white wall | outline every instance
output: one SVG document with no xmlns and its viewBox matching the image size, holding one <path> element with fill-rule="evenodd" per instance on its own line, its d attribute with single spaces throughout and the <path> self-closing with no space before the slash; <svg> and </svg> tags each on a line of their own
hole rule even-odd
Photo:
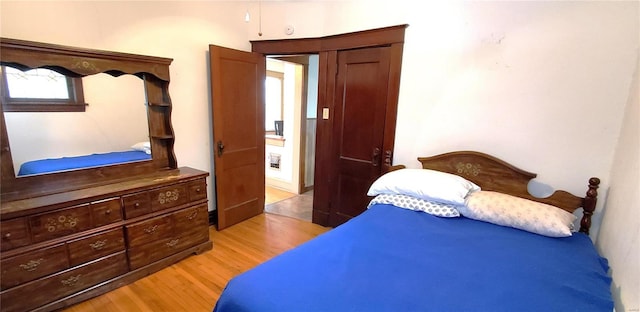
<svg viewBox="0 0 640 312">
<path fill-rule="evenodd" d="M 2 0 L 0 4 L 0 35 L 7 37 L 173 58 L 170 90 L 174 104 L 173 123 L 177 139 L 175 147 L 179 165 L 186 165 L 213 172 L 207 52 L 210 43 L 243 50 L 251 49 L 248 40 L 286 38 L 315 37 L 409 23 L 405 40 L 398 112 L 395 162 L 417 167 L 416 157 L 460 149 L 470 149 L 491 153 L 524 169 L 538 173 L 537 190 L 542 194 L 547 184 L 583 196 L 589 177 L 596 176 L 602 179 L 600 200 L 594 218 L 592 237 L 596 238 L 608 189 L 628 180 L 610 174 L 638 53 L 639 2 L 541 1 L 486 2 L 426 1 L 418 5 L 412 1 L 262 1 L 262 26 L 258 24 L 258 2 L 149 1 L 77 2 L 14 2 Z M 614 198 L 608 205 L 616 216 L 637 214 L 637 207 L 613 204 Z M 617 248 L 602 248 L 606 257 L 617 259 L 625 251 Z M 607 242 L 621 240 L 624 234 L 608 233 Z M 613 271 L 625 276 L 630 267 L 613 267 Z M 290 37 L 283 33 L 287 25 L 293 25 L 296 31 Z M 252 14 L 251 22 L 244 23 L 246 10 Z M 626 152 L 618 152 L 618 158 L 628 157 Z M 209 181 L 212 204 L 215 199 Z"/>
<path fill-rule="evenodd" d="M 640 66 L 636 63 L 636 70 L 631 88 L 621 132 L 615 152 L 613 166 L 610 177 L 611 187 L 605 206 L 605 211 L 601 229 L 597 242 L 598 251 L 608 258 L 613 280 L 612 291 L 617 304 L 616 311 L 635 311 L 640 310 L 640 189 L 640 82 L 639 78 Z"/>
<path fill-rule="evenodd" d="M 602 190 L 606 192 L 611 163 L 638 47 L 638 2 L 483 2 L 429 1 L 424 9 L 416 10 L 396 2 L 378 1 L 376 6 L 357 2 L 331 2 L 334 7 L 326 17 L 325 28 L 333 32 L 342 32 L 390 24 L 407 23 L 400 92 L 394 163 L 418 167 L 417 157 L 455 150 L 476 150 L 492 154 L 528 171 L 539 173 L 533 191 L 542 197 L 550 194 L 549 185 L 581 196 L 585 194 L 588 179 L 593 176 L 600 177 Z M 594 216 L 593 237 L 597 235 L 603 200 L 601 200 Z"/>
<path fill-rule="evenodd" d="M 317 3 L 262 2 L 262 35 L 249 31 L 250 40 L 320 36 L 402 24 L 408 24 L 405 39 L 394 156 L 394 163 L 418 167 L 416 158 L 448 151 L 469 149 L 490 153 L 538 176 L 530 188 L 534 195 L 548 196 L 556 189 L 563 189 L 583 197 L 590 177 L 601 177 L 601 194 L 606 194 L 615 145 L 629 89 L 638 45 L 638 2 L 488 1 L 426 1 L 419 10 L 413 1 L 328 1 L 322 9 L 317 8 Z M 593 218 L 592 238 L 596 238 L 602 214 L 604 195 L 599 202 Z M 293 25 L 297 32 L 287 37 L 283 31 L 286 25 Z M 323 12 L 324 20 L 308 24 Z M 252 19 L 252 30 L 258 28 Z M 307 12 L 299 7 L 310 7 Z"/>
</svg>

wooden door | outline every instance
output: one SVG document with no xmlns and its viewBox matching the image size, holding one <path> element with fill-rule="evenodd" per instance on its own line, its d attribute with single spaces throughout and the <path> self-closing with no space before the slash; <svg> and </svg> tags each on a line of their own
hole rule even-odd
<svg viewBox="0 0 640 312">
<path fill-rule="evenodd" d="M 330 226 L 336 226 L 363 212 L 370 199 L 366 194 L 371 184 L 381 173 L 385 133 L 385 120 L 388 93 L 390 49 L 386 47 L 339 51 L 337 57 L 338 69 L 336 81 L 333 131 L 333 176 L 330 186 L 332 197 L 329 220 Z"/>
<path fill-rule="evenodd" d="M 209 45 L 212 101 L 212 111 L 214 146 L 213 146 L 218 224 L 218 231 L 264 212 L 265 190 L 265 154 L 264 150 L 265 136 L 264 97 L 265 67 L 265 57 L 261 54 L 241 51 Z"/>
</svg>

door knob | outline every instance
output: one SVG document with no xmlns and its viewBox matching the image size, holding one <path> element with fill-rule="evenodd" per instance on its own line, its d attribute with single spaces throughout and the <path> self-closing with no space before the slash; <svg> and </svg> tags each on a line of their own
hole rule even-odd
<svg viewBox="0 0 640 312">
<path fill-rule="evenodd" d="M 380 159 L 380 155 L 381 151 L 379 147 L 378 149 L 377 147 L 373 149 L 372 154 L 372 166 L 376 167 L 379 165 Z"/>
<path fill-rule="evenodd" d="M 387 168 L 391 166 L 392 162 L 392 151 L 390 150 L 386 150 L 385 153 L 384 161 L 384 165 L 388 167 Z"/>
<path fill-rule="evenodd" d="M 217 144 L 217 151 L 218 157 L 221 157 L 223 153 L 224 147 L 224 143 L 223 145 L 222 141 L 218 141 Z"/>
</svg>

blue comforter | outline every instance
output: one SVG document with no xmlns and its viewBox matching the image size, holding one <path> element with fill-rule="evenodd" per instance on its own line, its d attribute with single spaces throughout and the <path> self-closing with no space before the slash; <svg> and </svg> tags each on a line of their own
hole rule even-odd
<svg viewBox="0 0 640 312">
<path fill-rule="evenodd" d="M 141 151 L 123 151 L 121 152 L 114 152 L 88 155 L 82 156 L 66 157 L 51 159 L 44 159 L 27 162 L 21 165 L 18 174 L 18 176 L 74 169 L 85 168 L 115 164 L 141 160 L 146 160 L 151 159 L 151 155 Z"/>
<path fill-rule="evenodd" d="M 378 204 L 352 220 L 296 248 L 282 254 L 230 280 L 214 308 L 214 312 L 241 311 L 613 311 L 607 261 L 599 256 L 588 236 L 578 233 L 566 238 L 551 238 L 519 230 L 465 218 L 442 218 L 419 212 Z"/>
</svg>

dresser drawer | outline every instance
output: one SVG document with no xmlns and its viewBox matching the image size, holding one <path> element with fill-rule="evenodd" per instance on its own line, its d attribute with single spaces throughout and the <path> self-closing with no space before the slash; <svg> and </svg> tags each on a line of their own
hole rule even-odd
<svg viewBox="0 0 640 312">
<path fill-rule="evenodd" d="M 126 237 L 128 246 L 131 247 L 143 245 L 157 240 L 169 237 L 172 235 L 173 222 L 169 215 L 164 215 L 146 221 L 134 223 L 134 224 L 126 226 Z"/>
<path fill-rule="evenodd" d="M 69 267 L 66 251 L 63 243 L 49 248 L 35 251 L 3 260 L 0 265 L 2 274 L 0 280 L 2 290 L 4 290 L 22 283 L 65 269 Z"/>
<path fill-rule="evenodd" d="M 179 234 L 184 234 L 192 232 L 201 230 L 203 228 L 208 228 L 209 225 L 208 220 L 208 208 L 206 204 L 205 204 L 190 208 L 177 212 L 173 214 L 175 228 L 174 233 Z"/>
<path fill-rule="evenodd" d="M 127 266 L 125 253 L 121 252 L 112 256 L 57 274 L 38 280 L 18 286 L 2 293 L 0 298 L 3 311 L 23 311 L 33 309 L 52 301 L 84 289 L 123 274 L 127 273 Z"/>
<path fill-rule="evenodd" d="M 33 241 L 38 242 L 75 233 L 91 228 L 91 212 L 89 208 L 89 204 L 84 205 L 48 213 L 33 216 L 29 218 L 29 222 Z"/>
<path fill-rule="evenodd" d="M 174 185 L 157 189 L 150 191 L 151 205 L 153 211 L 157 211 L 165 209 L 187 203 L 189 200 L 189 196 L 186 183 L 182 183 Z"/>
<path fill-rule="evenodd" d="M 207 196 L 206 181 L 204 179 L 200 180 L 192 181 L 187 184 L 187 188 L 189 193 L 189 197 L 190 201 L 195 201 L 205 199 L 207 198 Z"/>
<path fill-rule="evenodd" d="M 97 202 L 93 202 L 90 204 L 92 219 L 92 226 L 97 227 L 115 222 L 122 220 L 122 211 L 119 197 Z"/>
<path fill-rule="evenodd" d="M 148 192 L 143 192 L 125 196 L 124 195 L 122 200 L 123 202 L 125 217 L 129 219 L 147 214 L 152 212 L 151 208 L 151 204 L 150 195 Z"/>
<path fill-rule="evenodd" d="M 69 261 L 71 266 L 73 266 L 93 260 L 125 249 L 123 230 L 119 228 L 114 230 L 97 234 L 84 238 L 73 241 L 67 243 L 67 248 L 69 252 Z"/>
<path fill-rule="evenodd" d="M 0 224 L 1 239 L 0 244 L 1 250 L 4 251 L 23 246 L 28 245 L 30 241 L 29 233 L 26 218 L 20 218 L 16 219 L 3 221 Z"/>
<path fill-rule="evenodd" d="M 207 241 L 209 239 L 208 234 L 208 229 L 202 227 L 199 231 L 194 231 L 187 235 L 181 235 L 167 238 L 142 246 L 129 249 L 129 257 L 130 269 L 134 270 L 179 252 L 185 249 Z"/>
</svg>

